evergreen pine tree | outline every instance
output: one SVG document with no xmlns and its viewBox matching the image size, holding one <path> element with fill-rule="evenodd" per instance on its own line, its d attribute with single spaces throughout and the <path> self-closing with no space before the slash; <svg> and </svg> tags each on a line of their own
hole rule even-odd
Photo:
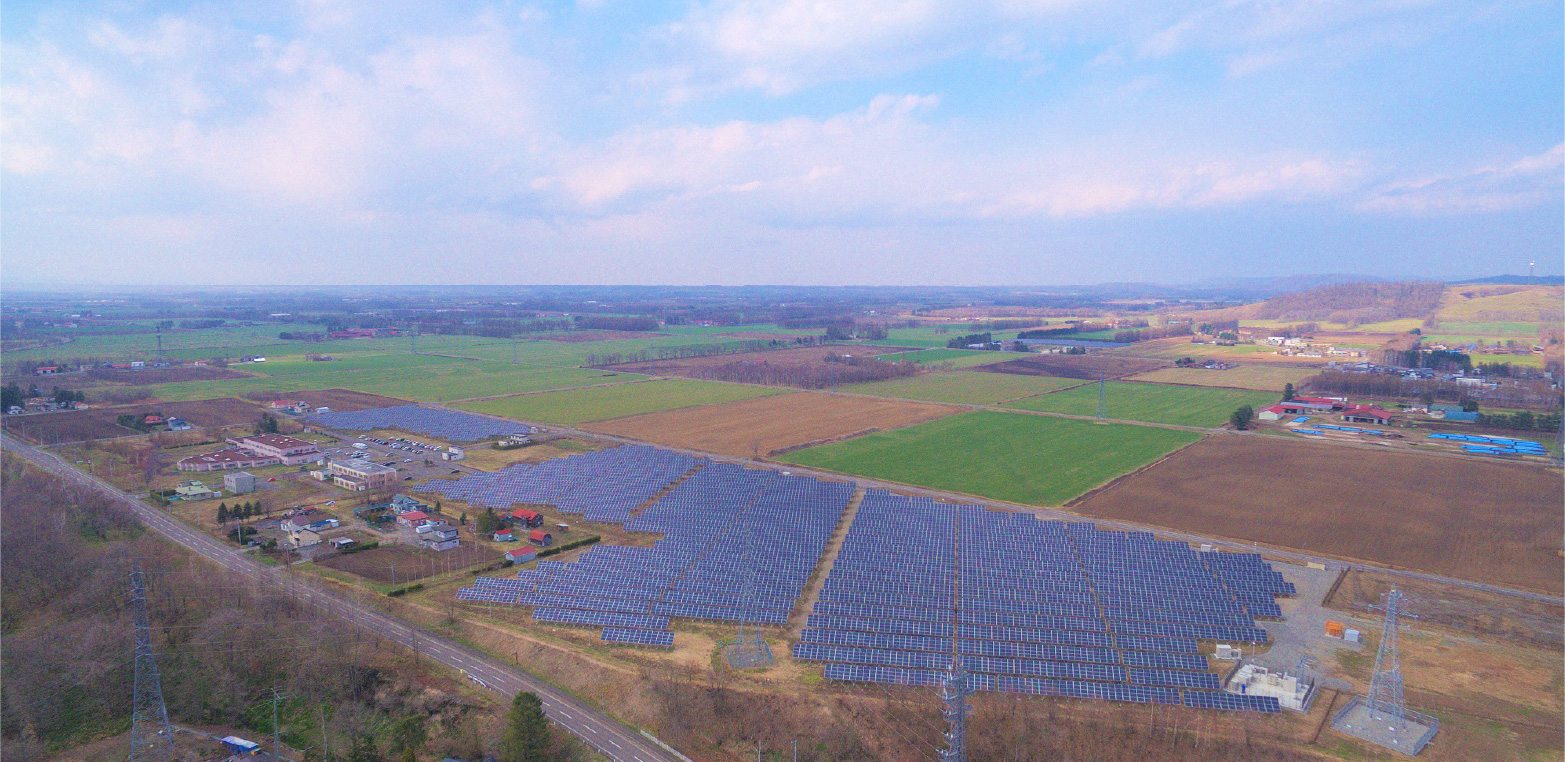
<svg viewBox="0 0 1565 762">
<path fill-rule="evenodd" d="M 521 692 L 514 698 L 512 707 L 507 716 L 506 733 L 500 758 L 504 762 L 542 762 L 546 760 L 551 743 L 549 722 L 544 713 L 540 698 L 532 692 Z"/>
</svg>

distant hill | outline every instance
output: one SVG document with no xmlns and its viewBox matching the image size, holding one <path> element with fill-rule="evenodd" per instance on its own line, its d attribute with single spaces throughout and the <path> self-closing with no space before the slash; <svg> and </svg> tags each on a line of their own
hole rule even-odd
<svg viewBox="0 0 1565 762">
<path fill-rule="evenodd" d="M 1451 285 L 1473 285 L 1484 284 L 1507 285 L 1525 285 L 1558 286 L 1565 285 L 1565 276 L 1533 276 L 1511 275 L 1498 275 L 1484 278 L 1472 279 L 1460 281 L 1453 281 Z"/>
<path fill-rule="evenodd" d="M 1256 310 L 1256 317 L 1264 319 L 1293 320 L 1323 320 L 1339 323 L 1365 323 L 1407 318 L 1425 318 L 1435 311 L 1446 286 L 1439 281 L 1401 281 L 1397 282 L 1360 282 L 1325 285 L 1296 292 L 1276 295 L 1263 302 Z"/>
<path fill-rule="evenodd" d="M 1321 286 L 1352 283 L 1382 282 L 1384 279 L 1364 275 L 1327 273 L 1318 274 L 1210 279 L 1194 284 L 1200 287 L 1211 288 L 1232 289 L 1253 293 L 1262 298 L 1285 293 L 1305 290 Z"/>
</svg>

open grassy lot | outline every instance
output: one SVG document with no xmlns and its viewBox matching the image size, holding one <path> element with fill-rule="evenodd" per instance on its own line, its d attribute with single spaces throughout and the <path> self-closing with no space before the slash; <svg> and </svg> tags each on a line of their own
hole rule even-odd
<svg viewBox="0 0 1565 762">
<path fill-rule="evenodd" d="M 1297 385 L 1303 380 L 1317 374 L 1319 369 L 1297 366 L 1274 365 L 1243 365 L 1223 370 L 1213 370 L 1198 368 L 1165 368 L 1129 377 L 1128 381 L 1135 381 L 1254 390 L 1281 393 L 1288 382 Z"/>
<path fill-rule="evenodd" d="M 779 453 L 795 448 L 896 428 L 951 414 L 959 409 L 930 403 L 804 392 L 749 399 L 722 405 L 709 405 L 629 417 L 590 424 L 587 429 L 650 442 L 723 454 L 755 457 Z"/>
<path fill-rule="evenodd" d="M 1278 396 L 1268 392 L 1126 382 L 1108 382 L 1105 392 L 1106 412 L 1109 418 L 1194 426 L 1220 426 L 1234 409 L 1247 404 L 1257 408 L 1277 402 Z M 1088 416 L 1096 414 L 1099 393 L 1098 384 L 1086 384 L 1072 389 L 1020 400 L 1007 405 L 1020 409 Z"/>
<path fill-rule="evenodd" d="M 986 411 L 975 411 L 892 431 L 793 452 L 780 459 L 801 465 L 1034 505 L 1056 505 L 1200 439 L 1196 433 L 1135 425 L 1113 424 Z"/>
<path fill-rule="evenodd" d="M 843 392 L 951 403 L 992 405 L 1063 389 L 1083 382 L 1078 380 L 1052 377 L 954 371 L 942 373 L 933 373 L 899 379 L 841 387 Z"/>
<path fill-rule="evenodd" d="M 466 450 L 462 465 L 486 471 L 497 471 L 517 463 L 536 463 L 555 458 L 603 449 L 610 444 L 596 440 L 562 439 L 511 450 L 498 450 L 488 447 Z"/>
<path fill-rule="evenodd" d="M 536 421 L 568 425 L 708 404 L 724 403 L 783 393 L 779 390 L 733 384 L 677 379 L 656 380 L 525 395 L 458 404 L 458 408 L 526 421 Z"/>
<path fill-rule="evenodd" d="M 1562 588 L 1559 551 L 1565 529 L 1560 509 L 1564 496 L 1558 472 L 1532 465 L 1384 451 L 1327 443 L 1292 441 L 1273 437 L 1223 436 L 1209 439 L 1084 500 L 1075 510 L 1087 516 L 1120 519 L 1387 564 L 1468 579 L 1559 593 Z"/>
</svg>

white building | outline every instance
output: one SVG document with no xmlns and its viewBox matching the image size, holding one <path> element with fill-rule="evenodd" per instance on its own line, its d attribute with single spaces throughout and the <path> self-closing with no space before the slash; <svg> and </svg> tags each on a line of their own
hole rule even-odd
<svg viewBox="0 0 1565 762">
<path fill-rule="evenodd" d="M 1282 672 L 1273 672 L 1265 667 L 1254 664 L 1244 664 L 1237 670 L 1224 688 L 1229 693 L 1276 697 L 1284 709 L 1302 712 L 1307 710 L 1313 696 L 1314 685 L 1297 676 Z"/>
</svg>

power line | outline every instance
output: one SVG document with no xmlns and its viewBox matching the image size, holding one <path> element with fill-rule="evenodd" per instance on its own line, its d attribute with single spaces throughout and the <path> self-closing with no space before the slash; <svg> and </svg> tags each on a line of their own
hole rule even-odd
<svg viewBox="0 0 1565 762">
<path fill-rule="evenodd" d="M 133 561 L 131 576 L 131 594 L 134 607 L 134 701 L 132 721 L 130 760 L 164 758 L 163 748 L 166 744 L 168 757 L 172 757 L 175 749 L 152 646 L 146 603 L 145 584 L 138 561 Z"/>
</svg>

